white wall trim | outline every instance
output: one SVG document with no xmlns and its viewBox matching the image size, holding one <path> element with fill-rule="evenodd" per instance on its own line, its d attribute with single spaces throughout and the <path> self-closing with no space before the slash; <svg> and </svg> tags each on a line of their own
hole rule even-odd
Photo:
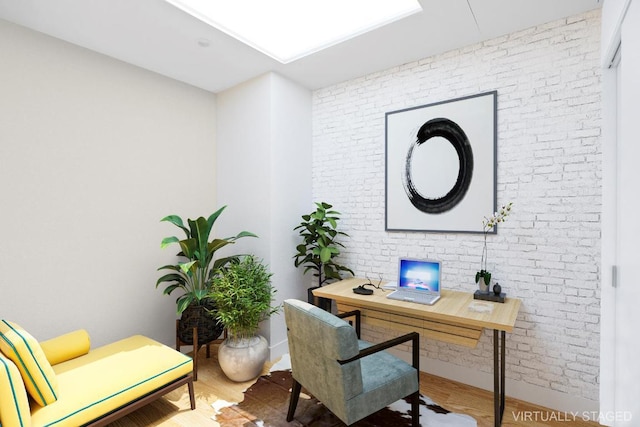
<svg viewBox="0 0 640 427">
<path fill-rule="evenodd" d="M 615 311 L 616 307 L 615 292 L 612 281 L 612 268 L 617 262 L 617 194 L 616 175 L 617 165 L 616 130 L 617 108 L 616 95 L 617 89 L 616 78 L 617 68 L 604 68 L 603 73 L 603 91 L 602 98 L 603 108 L 602 127 L 603 131 L 602 152 L 602 195 L 603 199 L 601 257 L 601 304 L 600 327 L 600 410 L 604 412 L 615 410 L 615 344 L 616 328 Z"/>
<path fill-rule="evenodd" d="M 279 358 L 283 355 L 289 353 L 288 341 L 289 340 L 285 339 L 275 344 L 272 343 L 270 347 L 270 356 L 273 362 Z"/>
<path fill-rule="evenodd" d="M 601 59 L 603 68 L 609 68 L 613 62 L 621 40 L 621 27 L 632 0 L 622 0 L 621 12 L 616 15 L 615 17 L 613 26 L 610 32 L 611 35 L 603 34 L 602 41 L 602 57 Z M 606 32 L 606 25 L 605 21 L 607 18 L 607 2 L 605 2 L 605 6 L 603 6 L 603 32 Z"/>
</svg>

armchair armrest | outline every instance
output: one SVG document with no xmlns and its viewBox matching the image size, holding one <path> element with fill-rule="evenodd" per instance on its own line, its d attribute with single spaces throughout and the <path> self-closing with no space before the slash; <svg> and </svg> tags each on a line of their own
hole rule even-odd
<svg viewBox="0 0 640 427">
<path fill-rule="evenodd" d="M 402 336 L 377 344 L 371 346 L 361 350 L 358 355 L 348 359 L 337 361 L 341 365 L 354 361 L 397 345 L 408 341 L 412 341 L 412 365 L 419 373 L 419 333 L 415 332 L 411 332 Z"/>
<path fill-rule="evenodd" d="M 358 339 L 360 339 L 361 335 L 361 325 L 360 327 L 361 319 L 361 314 L 360 310 L 355 310 L 351 311 L 338 314 L 336 316 L 343 319 L 349 317 L 355 317 L 355 328 Z"/>
</svg>

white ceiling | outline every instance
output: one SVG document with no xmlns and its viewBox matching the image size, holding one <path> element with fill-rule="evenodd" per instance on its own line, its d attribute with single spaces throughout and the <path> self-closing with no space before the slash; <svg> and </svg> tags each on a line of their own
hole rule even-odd
<svg viewBox="0 0 640 427">
<path fill-rule="evenodd" d="M 282 64 L 192 17 L 162 0 L 0 0 L 0 18 L 84 47 L 212 92 L 218 92 L 270 71 L 274 71 L 310 89 L 316 89 L 519 30 L 600 7 L 600 0 L 419 0 L 424 11 L 288 64 Z M 200 47 L 199 39 L 209 40 L 209 47 Z"/>
</svg>

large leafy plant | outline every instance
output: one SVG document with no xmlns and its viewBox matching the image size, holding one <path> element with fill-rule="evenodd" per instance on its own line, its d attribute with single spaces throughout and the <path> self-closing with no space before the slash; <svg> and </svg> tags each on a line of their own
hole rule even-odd
<svg viewBox="0 0 640 427">
<path fill-rule="evenodd" d="M 253 337 L 257 332 L 260 322 L 279 311 L 280 306 L 273 307 L 271 306 L 276 290 L 271 285 L 271 274 L 263 263 L 253 256 L 249 255 L 242 258 L 233 260 L 226 265 L 220 268 L 214 278 L 209 296 L 213 301 L 216 307 L 216 316 L 218 321 L 223 324 L 232 339 L 237 340 Z"/>
<path fill-rule="evenodd" d="M 207 297 L 213 277 L 216 271 L 233 259 L 237 259 L 237 255 L 214 259 L 217 251 L 243 237 L 257 237 L 255 234 L 245 231 L 231 237 L 210 239 L 210 235 L 215 222 L 226 207 L 225 205 L 207 218 L 201 217 L 194 220 L 188 218 L 186 226 L 181 217 L 173 214 L 160 220 L 169 222 L 180 228 L 185 234 L 186 238 L 182 239 L 172 236 L 164 238 L 161 243 L 161 249 L 173 244 L 178 244 L 181 250 L 177 255 L 182 260 L 176 264 L 162 266 L 157 270 L 170 270 L 171 272 L 157 279 L 156 288 L 162 283 L 168 284 L 162 293 L 169 295 L 177 289 L 183 290 L 183 294 L 177 298 L 177 313 L 181 314 L 191 303 L 201 305 L 203 300 Z"/>
<path fill-rule="evenodd" d="M 318 286 L 322 286 L 328 279 L 342 279 L 340 272 L 348 272 L 354 275 L 352 270 L 336 262 L 335 258 L 340 254 L 339 247 L 345 246 L 336 239 L 340 236 L 349 236 L 345 233 L 336 229 L 340 213 L 332 209 L 332 205 L 325 202 L 316 203 L 316 210 L 306 215 L 302 215 L 303 221 L 293 230 L 299 230 L 299 234 L 302 238 L 302 243 L 296 246 L 297 253 L 294 257 L 294 263 L 296 267 L 305 266 L 303 274 L 314 270 L 314 276 L 318 278 Z"/>
</svg>

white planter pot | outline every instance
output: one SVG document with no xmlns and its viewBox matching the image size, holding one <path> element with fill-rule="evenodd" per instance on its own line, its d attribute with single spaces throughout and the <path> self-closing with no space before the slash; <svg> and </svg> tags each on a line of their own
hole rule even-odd
<svg viewBox="0 0 640 427">
<path fill-rule="evenodd" d="M 493 286 L 493 278 L 490 279 L 489 284 L 485 284 L 484 277 L 480 277 L 478 284 L 480 292 L 485 293 L 489 293 Z"/>
<path fill-rule="evenodd" d="M 227 377 L 233 381 L 242 382 L 250 380 L 259 376 L 268 357 L 268 341 L 263 337 L 258 335 L 250 338 L 237 340 L 228 338 L 223 341 L 218 350 L 218 360 L 221 368 Z"/>
</svg>

